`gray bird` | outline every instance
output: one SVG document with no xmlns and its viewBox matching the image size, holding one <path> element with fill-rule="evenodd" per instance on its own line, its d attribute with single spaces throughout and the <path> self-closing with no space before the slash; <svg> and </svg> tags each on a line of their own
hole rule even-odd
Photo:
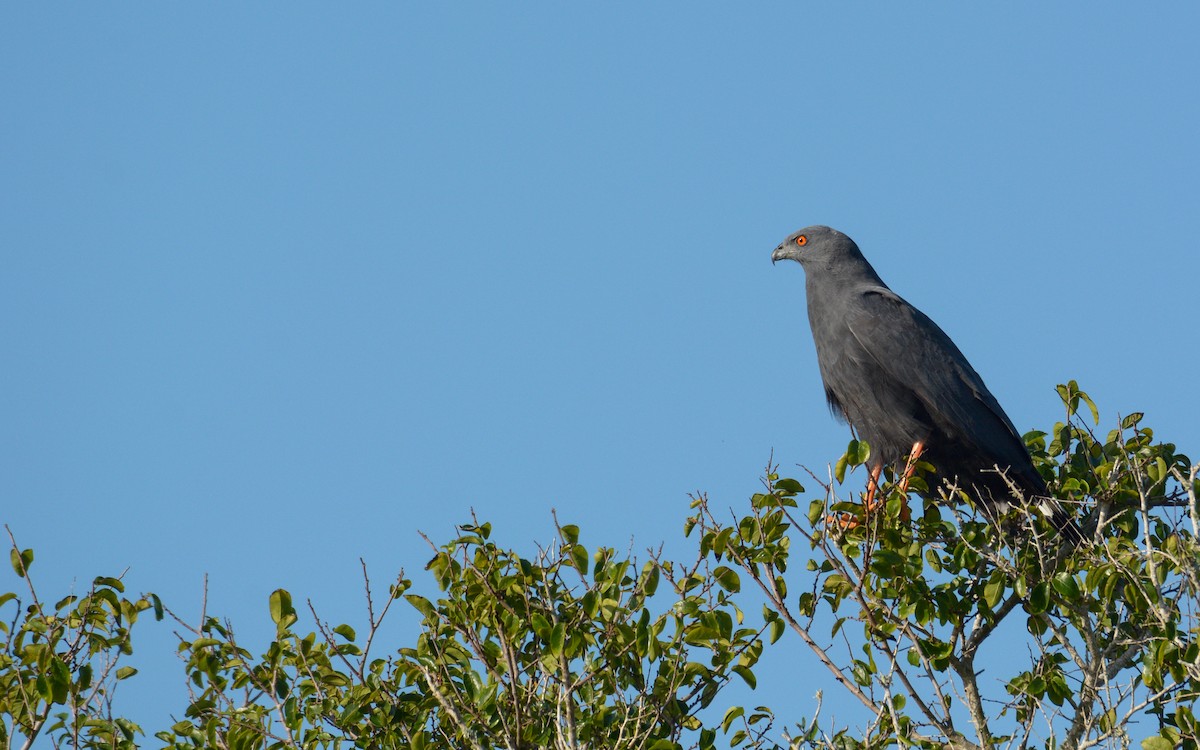
<svg viewBox="0 0 1200 750">
<path fill-rule="evenodd" d="M 851 238 L 827 226 L 811 226 L 789 235 L 773 252 L 772 261 L 797 260 L 805 269 L 808 313 L 829 409 L 870 445 L 868 499 L 869 507 L 883 467 L 909 457 L 901 484 L 905 487 L 917 457 L 936 467 L 939 480 L 949 480 L 970 493 L 987 513 L 1003 512 L 1014 499 L 1010 480 L 1025 503 L 1039 505 L 1060 531 L 1078 541 L 1080 530 L 1050 497 L 1045 481 L 1034 467 L 1021 437 L 994 396 L 952 340 L 932 320 L 891 290 L 880 278 Z"/>
</svg>

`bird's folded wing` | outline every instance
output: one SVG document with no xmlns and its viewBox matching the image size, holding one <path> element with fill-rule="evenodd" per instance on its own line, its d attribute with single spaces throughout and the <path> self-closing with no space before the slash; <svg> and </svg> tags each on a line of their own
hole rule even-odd
<svg viewBox="0 0 1200 750">
<path fill-rule="evenodd" d="M 997 401 L 951 339 L 929 318 L 886 287 L 869 287 L 862 292 L 860 304 L 855 306 L 847 321 L 849 329 L 863 349 L 892 377 L 908 386 L 946 432 L 969 442 L 980 440 L 1010 442 L 1010 449 L 1025 451 L 1023 441 Z"/>
</svg>

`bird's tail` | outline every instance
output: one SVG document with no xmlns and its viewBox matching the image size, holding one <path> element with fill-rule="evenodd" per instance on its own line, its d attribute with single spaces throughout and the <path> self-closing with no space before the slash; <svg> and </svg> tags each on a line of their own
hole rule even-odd
<svg viewBox="0 0 1200 750">
<path fill-rule="evenodd" d="M 1067 542 L 1073 547 L 1077 547 L 1085 541 L 1086 537 L 1078 524 L 1065 510 L 1059 503 L 1052 498 L 1040 498 L 1039 508 L 1045 513 L 1054 527 Z"/>
</svg>

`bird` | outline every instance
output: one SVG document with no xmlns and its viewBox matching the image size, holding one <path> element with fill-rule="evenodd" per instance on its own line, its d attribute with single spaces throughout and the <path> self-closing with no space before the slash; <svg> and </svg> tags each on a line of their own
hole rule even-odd
<svg viewBox="0 0 1200 750">
<path fill-rule="evenodd" d="M 934 466 L 940 479 L 969 492 L 986 515 L 1005 513 L 1014 501 L 1039 507 L 1061 534 L 1075 542 L 1082 540 L 1080 529 L 1051 496 L 1046 482 L 1035 467 L 1022 438 L 993 394 L 951 338 L 931 319 L 889 288 L 848 235 L 827 226 L 815 225 L 792 233 L 772 251 L 772 262 L 795 259 L 805 271 L 807 310 L 826 398 L 835 417 L 849 424 L 856 435 L 869 444 L 867 506 L 870 510 L 883 467 L 907 458 L 900 486 L 905 493 L 918 459 Z"/>
</svg>

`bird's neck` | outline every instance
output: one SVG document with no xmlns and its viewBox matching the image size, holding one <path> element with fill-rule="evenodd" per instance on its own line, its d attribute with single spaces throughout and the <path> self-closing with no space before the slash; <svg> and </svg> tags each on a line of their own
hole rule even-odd
<svg viewBox="0 0 1200 750">
<path fill-rule="evenodd" d="M 864 261 L 860 264 L 848 265 L 843 264 L 820 267 L 806 268 L 806 291 L 809 298 L 831 298 L 869 287 L 888 287 L 869 264 Z"/>
</svg>

